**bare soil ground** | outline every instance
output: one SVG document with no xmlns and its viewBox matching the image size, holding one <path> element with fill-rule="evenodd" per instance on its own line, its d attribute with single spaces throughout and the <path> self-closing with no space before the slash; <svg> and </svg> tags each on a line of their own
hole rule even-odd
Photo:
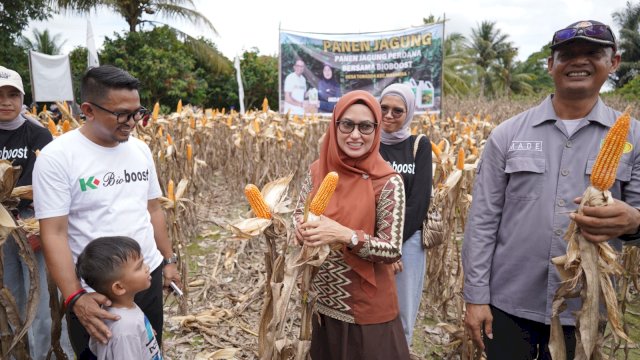
<svg viewBox="0 0 640 360">
<path fill-rule="evenodd" d="M 165 303 L 165 317 L 164 350 L 166 359 L 258 359 L 258 322 L 260 317 L 264 287 L 264 240 L 259 238 L 248 241 L 231 240 L 229 231 L 225 230 L 224 225 L 246 213 L 248 206 L 241 194 L 231 193 L 218 173 L 211 181 L 215 202 L 203 197 L 196 199 L 200 236 L 192 241 L 188 248 L 189 259 L 189 309 L 187 318 L 178 316 L 178 307 L 172 295 L 167 296 Z M 426 315 L 427 304 L 423 301 L 414 335 L 413 352 L 421 359 L 460 358 L 447 356 L 452 350 L 447 346 L 450 337 Z M 636 296 L 626 317 L 631 338 L 640 342 L 640 297 Z M 288 326 L 291 339 L 297 335 L 299 319 L 295 318 Z M 640 351 L 636 346 L 629 354 L 628 359 L 640 359 Z M 299 306 L 290 306 L 291 311 L 300 314 Z M 624 359 L 622 351 L 615 359 Z"/>
</svg>

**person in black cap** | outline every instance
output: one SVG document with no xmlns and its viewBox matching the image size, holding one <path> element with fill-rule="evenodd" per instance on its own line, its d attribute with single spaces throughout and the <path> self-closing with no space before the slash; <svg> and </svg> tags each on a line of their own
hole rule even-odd
<svg viewBox="0 0 640 360">
<path fill-rule="evenodd" d="M 614 185 L 611 189 L 615 202 L 607 207 L 585 207 L 583 216 L 575 213 L 576 201 L 589 184 L 589 176 L 602 141 L 620 113 L 604 104 L 599 93 L 608 76 L 616 70 L 620 62 L 615 37 L 609 26 L 592 20 L 577 22 L 554 32 L 547 69 L 555 84 L 555 91 L 540 104 L 500 124 L 489 136 L 478 165 L 471 208 L 465 230 L 462 257 L 464 272 L 465 327 L 478 347 L 486 350 L 488 359 L 551 359 L 548 349 L 552 300 L 561 280 L 550 259 L 565 254 L 567 243 L 563 238 L 571 218 L 576 222 L 585 239 L 594 243 L 607 241 L 619 251 L 623 242 L 639 239 L 640 213 L 640 125 L 633 120 Z M 566 310 L 560 314 L 566 343 L 567 359 L 574 359 L 576 342 L 574 312 L 581 307 L 581 299 L 570 299 Z"/>
</svg>

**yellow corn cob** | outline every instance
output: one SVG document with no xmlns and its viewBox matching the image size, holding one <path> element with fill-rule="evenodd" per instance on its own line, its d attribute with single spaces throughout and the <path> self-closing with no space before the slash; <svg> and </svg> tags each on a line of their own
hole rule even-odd
<svg viewBox="0 0 640 360">
<path fill-rule="evenodd" d="M 451 144 L 455 143 L 457 137 L 457 133 L 456 132 L 452 132 L 450 135 L 450 140 Z"/>
<path fill-rule="evenodd" d="M 62 132 L 65 133 L 69 131 L 70 129 L 70 123 L 68 119 L 65 119 L 62 125 Z"/>
<path fill-rule="evenodd" d="M 338 174 L 332 171 L 327 174 L 320 185 L 320 186 L 310 205 L 309 210 L 314 214 L 319 216 L 324 212 L 334 192 L 338 182 Z"/>
<path fill-rule="evenodd" d="M 191 163 L 193 158 L 193 151 L 192 146 L 191 144 L 187 144 L 186 149 L 187 159 L 188 163 Z"/>
<path fill-rule="evenodd" d="M 618 118 L 607 134 L 602 145 L 592 169 L 592 173 L 590 179 L 593 186 L 601 191 L 607 190 L 613 185 L 620 159 L 623 153 L 631 121 L 630 112 L 630 107 L 627 107 L 623 114 Z"/>
<path fill-rule="evenodd" d="M 268 100 L 267 99 L 265 95 L 262 105 L 262 109 L 264 113 L 268 113 L 267 112 L 269 108 Z"/>
<path fill-rule="evenodd" d="M 441 156 L 441 150 L 439 146 L 437 145 L 432 141 L 431 142 L 431 148 L 437 159 L 439 160 Z"/>
<path fill-rule="evenodd" d="M 41 111 L 46 112 L 47 111 L 47 107 L 45 103 L 43 106 L 43 110 Z"/>
<path fill-rule="evenodd" d="M 160 107 L 159 102 L 156 102 L 153 109 L 152 114 L 152 120 L 155 121 L 157 120 L 159 113 Z"/>
<path fill-rule="evenodd" d="M 247 184 L 244 190 L 245 195 L 254 213 L 258 218 L 271 219 L 271 213 L 260 191 L 256 186 L 252 184 Z"/>
<path fill-rule="evenodd" d="M 56 125 L 52 119 L 50 118 L 48 118 L 48 128 L 50 132 L 53 136 L 55 136 L 59 135 Z"/>
<path fill-rule="evenodd" d="M 232 126 L 233 120 L 232 116 L 228 116 L 227 119 L 227 126 L 230 127 Z"/>
<path fill-rule="evenodd" d="M 182 106 L 183 108 L 182 101 L 180 98 L 177 105 L 177 107 L 176 111 L 179 115 L 182 111 Z"/>
<path fill-rule="evenodd" d="M 158 138 L 162 137 L 163 135 L 163 128 L 161 124 L 158 128 L 157 134 L 156 134 Z"/>
<path fill-rule="evenodd" d="M 205 127 L 207 123 L 207 118 L 206 116 L 202 116 L 201 121 L 202 128 L 203 127 Z"/>
<path fill-rule="evenodd" d="M 444 140 L 441 140 L 437 145 L 437 146 L 440 151 L 440 152 L 444 151 L 446 144 Z"/>
<path fill-rule="evenodd" d="M 37 116 L 37 108 L 35 105 L 32 107 L 32 111 L 31 111 L 33 115 Z"/>
<path fill-rule="evenodd" d="M 169 180 L 167 188 L 167 195 L 168 199 L 174 202 L 175 202 L 175 195 L 174 188 L 175 186 L 173 180 Z"/>
<path fill-rule="evenodd" d="M 168 145 L 172 145 L 173 144 L 173 140 L 170 134 L 168 132 L 166 136 L 167 138 L 167 143 Z"/>
<path fill-rule="evenodd" d="M 252 124 L 253 128 L 253 129 L 256 133 L 257 135 L 260 131 L 260 127 L 259 123 L 257 119 L 255 119 Z"/>
<path fill-rule="evenodd" d="M 460 147 L 458 152 L 456 164 L 456 168 L 459 170 L 464 170 L 465 151 L 464 150 L 462 147 Z"/>
<path fill-rule="evenodd" d="M 190 127 L 191 129 L 195 129 L 196 127 L 196 121 L 194 117 L 192 116 L 191 115 L 190 122 Z"/>
</svg>

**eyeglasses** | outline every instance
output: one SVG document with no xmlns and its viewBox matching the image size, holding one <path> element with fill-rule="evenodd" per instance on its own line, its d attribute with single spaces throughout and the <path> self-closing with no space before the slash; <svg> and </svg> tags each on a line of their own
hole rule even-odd
<svg viewBox="0 0 640 360">
<path fill-rule="evenodd" d="M 335 122 L 338 124 L 338 130 L 344 134 L 348 134 L 352 133 L 357 126 L 359 132 L 364 135 L 369 135 L 373 133 L 377 125 L 377 124 L 369 121 L 365 121 L 357 124 L 350 120 L 343 120 Z"/>
<path fill-rule="evenodd" d="M 588 26 L 575 28 L 576 27 L 561 29 L 563 30 L 556 31 L 553 37 L 552 45 L 569 40 L 577 36 L 583 36 L 599 40 L 603 40 L 607 42 L 615 43 L 615 38 L 609 26 L 602 24 L 596 24 Z"/>
<path fill-rule="evenodd" d="M 383 105 L 381 107 L 382 112 L 382 116 L 386 116 L 389 111 L 391 111 L 391 114 L 393 118 L 398 118 L 402 116 L 405 112 L 405 110 L 401 108 L 390 108 L 389 106 Z"/>
<path fill-rule="evenodd" d="M 137 123 L 137 122 L 146 118 L 150 115 L 150 111 L 146 108 L 142 107 L 132 112 L 115 112 L 107 109 L 99 105 L 92 102 L 88 103 L 102 110 L 116 116 L 116 120 L 118 124 L 124 124 L 128 122 L 132 119 Z"/>
</svg>

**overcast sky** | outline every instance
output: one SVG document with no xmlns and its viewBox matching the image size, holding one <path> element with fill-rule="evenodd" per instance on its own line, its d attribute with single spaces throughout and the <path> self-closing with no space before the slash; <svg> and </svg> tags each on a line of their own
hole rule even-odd
<svg viewBox="0 0 640 360">
<path fill-rule="evenodd" d="M 278 55 L 278 28 L 307 32 L 336 33 L 353 33 L 392 30 L 421 25 L 423 18 L 433 14 L 436 18 L 446 16 L 445 35 L 458 31 L 466 36 L 483 20 L 496 21 L 497 28 L 507 35 L 519 50 L 519 59 L 523 60 L 549 42 L 553 32 L 575 21 L 593 19 L 612 25 L 617 37 L 619 28 L 613 21 L 611 13 L 625 9 L 626 0 L 464 0 L 442 1 L 412 0 L 350 1 L 346 0 L 298 1 L 286 0 L 282 1 L 246 0 L 214 1 L 195 0 L 196 8 L 212 22 L 219 35 L 171 20 L 172 25 L 194 36 L 202 35 L 211 39 L 222 53 L 230 59 L 246 50 L 257 48 L 261 54 Z M 54 34 L 61 34 L 61 39 L 68 40 L 63 49 L 67 53 L 77 46 L 86 46 L 86 16 L 68 14 L 55 16 L 46 22 L 31 22 L 28 34 L 33 27 L 42 30 L 47 29 Z M 103 8 L 89 16 L 99 52 L 105 36 L 113 37 L 114 32 L 122 33 L 128 27 L 124 19 Z"/>
</svg>

